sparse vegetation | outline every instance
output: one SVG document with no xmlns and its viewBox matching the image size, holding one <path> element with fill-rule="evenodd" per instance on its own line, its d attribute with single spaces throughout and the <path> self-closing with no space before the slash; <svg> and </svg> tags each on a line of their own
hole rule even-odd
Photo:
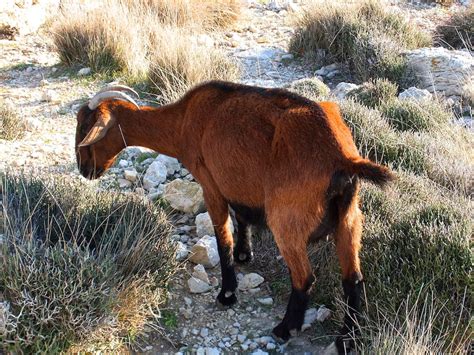
<svg viewBox="0 0 474 355">
<path fill-rule="evenodd" d="M 458 49 L 466 48 L 472 52 L 474 41 L 474 5 L 472 5 L 466 8 L 462 7 L 455 13 L 444 23 L 439 25 L 436 30 L 436 37 L 438 42 L 444 47 Z"/>
<path fill-rule="evenodd" d="M 359 80 L 365 81 L 371 78 L 386 78 L 394 82 L 400 82 L 404 80 L 406 69 L 405 60 L 401 54 L 403 50 L 427 46 L 431 43 L 431 37 L 412 24 L 408 24 L 401 15 L 390 12 L 379 0 L 366 0 L 349 4 L 345 2 L 338 2 L 331 4 L 318 0 L 314 0 L 311 5 L 298 20 L 296 32 L 290 43 L 290 50 L 296 54 L 316 58 L 319 49 L 326 52 L 325 61 L 334 61 L 348 63 L 350 68 Z"/>
<path fill-rule="evenodd" d="M 56 49 L 62 62 L 67 65 L 79 64 L 89 66 L 96 72 L 117 73 L 126 77 L 129 82 L 134 83 L 145 81 L 150 85 L 152 90 L 161 94 L 161 101 L 166 102 L 176 98 L 191 86 L 202 81 L 214 79 L 236 79 L 238 74 L 238 66 L 214 46 L 211 39 L 203 30 L 210 30 L 224 26 L 235 19 L 239 7 L 237 2 L 233 0 L 211 1 L 207 0 L 179 1 L 160 0 L 152 1 L 123 1 L 103 0 L 100 9 L 81 9 L 82 15 L 77 17 L 77 8 L 72 5 L 66 6 L 61 17 L 57 20 L 52 33 Z"/>
<path fill-rule="evenodd" d="M 0 101 L 0 139 L 11 140 L 19 139 L 23 137 L 25 133 L 26 129 L 26 123 L 23 118 L 19 116 L 15 110 L 9 105 L 8 105 Z"/>
<path fill-rule="evenodd" d="M 394 83 L 391 82 L 386 79 L 374 79 L 376 80 L 371 80 L 363 84 L 359 87 L 349 92 L 348 96 L 353 98 L 357 101 L 366 106 L 371 108 L 375 108 L 383 103 L 387 102 L 397 97 L 398 90 L 398 86 Z"/>
<path fill-rule="evenodd" d="M 289 90 L 306 97 L 314 101 L 319 101 L 323 100 L 329 96 L 330 92 L 329 87 L 320 80 L 316 78 L 310 78 L 306 79 L 302 79 L 292 82 L 288 87 Z"/>
<path fill-rule="evenodd" d="M 98 192 L 86 184 L 61 178 L 29 178 L 8 174 L 1 177 L 1 192 L 3 212 L 1 219 L 0 232 L 3 236 L 0 252 L 2 271 L 0 275 L 0 289 L 8 308 L 6 316 L 6 328 L 0 337 L 7 350 L 14 352 L 43 352 L 84 351 L 94 349 L 116 349 L 142 329 L 148 318 L 159 313 L 159 308 L 166 299 L 166 289 L 168 280 L 177 267 L 174 255 L 174 248 L 169 240 L 170 226 L 163 212 L 139 198 L 106 192 Z"/>
</svg>

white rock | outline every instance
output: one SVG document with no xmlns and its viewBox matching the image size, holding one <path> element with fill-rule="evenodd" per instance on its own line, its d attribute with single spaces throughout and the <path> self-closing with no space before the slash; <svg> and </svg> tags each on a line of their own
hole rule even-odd
<svg viewBox="0 0 474 355">
<path fill-rule="evenodd" d="M 201 264 L 206 267 L 211 268 L 215 266 L 219 263 L 219 258 L 217 246 L 216 238 L 207 235 L 203 237 L 192 247 L 191 252 L 190 261 L 191 261 L 197 264 Z"/>
<path fill-rule="evenodd" d="M 412 69 L 414 74 L 419 82 L 418 86 L 432 93 L 441 93 L 446 96 L 459 96 L 468 97 L 470 94 L 470 89 L 474 84 L 474 58 L 470 53 L 463 51 L 455 50 L 451 50 L 441 47 L 435 47 L 431 48 L 423 48 L 405 52 L 408 67 Z"/>
<path fill-rule="evenodd" d="M 252 355 L 269 355 L 267 354 L 269 353 L 262 350 L 259 349 L 255 350 L 253 353 L 252 351 Z"/>
<path fill-rule="evenodd" d="M 204 202 L 202 189 L 199 184 L 181 179 L 176 179 L 165 185 L 163 197 L 174 209 L 187 213 L 196 213 L 203 209 L 204 205 Z M 160 164 L 160 162 L 155 162 Z"/>
<path fill-rule="evenodd" d="M 156 187 L 166 181 L 167 173 L 167 168 L 162 162 L 158 161 L 154 161 L 148 168 L 144 176 L 143 181 L 143 187 L 148 190 L 152 188 Z"/>
<path fill-rule="evenodd" d="M 192 276 L 201 280 L 209 284 L 210 284 L 210 282 L 208 276 L 204 267 L 202 264 L 199 264 L 195 266 L 193 270 Z"/>
<path fill-rule="evenodd" d="M 247 337 L 245 336 L 247 335 L 240 334 L 238 336 L 237 334 L 237 339 L 240 343 L 244 343 Z"/>
<path fill-rule="evenodd" d="M 207 328 L 202 328 L 200 331 L 200 336 L 204 338 L 206 338 L 209 334 L 209 329 Z"/>
<path fill-rule="evenodd" d="M 194 277 L 191 277 L 188 281 L 188 286 L 189 288 L 191 293 L 203 293 L 208 292 L 212 288 L 210 285 L 203 281 Z"/>
<path fill-rule="evenodd" d="M 138 174 L 136 170 L 134 169 L 128 169 L 124 171 L 124 178 L 131 182 L 135 182 L 137 180 Z"/>
<path fill-rule="evenodd" d="M 85 76 L 90 74 L 91 72 L 91 68 L 87 67 L 80 69 L 77 74 L 79 75 L 77 76 Z"/>
<path fill-rule="evenodd" d="M 399 98 L 403 100 L 407 100 L 411 99 L 414 100 L 418 100 L 431 99 L 432 95 L 428 90 L 424 89 L 419 89 L 415 87 L 409 87 L 411 88 L 405 90 L 398 95 Z"/>
<path fill-rule="evenodd" d="M 185 244 L 179 241 L 176 241 L 176 260 L 181 261 L 187 258 L 187 257 L 189 253 Z"/>
<path fill-rule="evenodd" d="M 221 352 L 218 350 L 220 349 L 208 347 L 206 348 L 205 349 L 205 355 L 219 355 Z"/>
<path fill-rule="evenodd" d="M 42 95 L 42 96 L 41 100 L 47 102 L 53 103 L 57 103 L 61 102 L 60 98 L 58 93 L 53 90 L 45 90 Z"/>
<path fill-rule="evenodd" d="M 202 237 L 205 235 L 215 235 L 214 226 L 208 212 L 206 212 L 197 215 L 195 220 L 196 228 L 196 232 L 198 236 L 198 237 Z M 230 220 L 230 230 L 232 234 L 234 232 L 234 228 L 232 220 Z"/>
<path fill-rule="evenodd" d="M 323 67 L 316 71 L 315 72 L 316 75 L 320 75 L 323 76 L 327 75 L 331 72 L 336 70 L 340 67 L 339 63 L 334 63 Z"/>
<path fill-rule="evenodd" d="M 273 303 L 273 299 L 270 297 L 266 297 L 268 298 L 258 298 L 257 301 L 263 305 L 272 305 Z"/>
<path fill-rule="evenodd" d="M 335 88 L 332 93 L 339 99 L 344 99 L 347 95 L 347 94 L 353 90 L 358 88 L 360 86 L 352 83 L 340 82 Z"/>
<path fill-rule="evenodd" d="M 320 322 L 324 322 L 325 320 L 331 316 L 331 311 L 327 308 L 323 306 L 321 306 L 318 310 L 316 316 L 316 320 Z"/>
<path fill-rule="evenodd" d="M 124 168 L 128 166 L 129 164 L 129 162 L 127 160 L 123 159 L 122 158 L 119 162 L 119 166 L 122 168 Z"/>
<path fill-rule="evenodd" d="M 181 167 L 179 161 L 175 158 L 160 154 L 160 156 L 159 154 L 155 160 L 156 161 L 158 161 L 162 163 L 166 166 L 168 176 L 173 174 L 177 171 L 179 171 Z"/>
<path fill-rule="evenodd" d="M 268 343 L 266 347 L 267 350 L 272 350 L 276 349 L 276 345 L 273 343 Z"/>
<path fill-rule="evenodd" d="M 310 308 L 305 311 L 304 321 L 302 322 L 305 324 L 311 324 L 316 320 L 317 316 L 317 309 L 315 308 Z"/>
<path fill-rule="evenodd" d="M 263 277 L 256 273 L 249 273 L 244 276 L 239 282 L 238 287 L 241 290 L 249 290 L 258 286 L 264 281 Z"/>
<path fill-rule="evenodd" d="M 120 189 L 121 188 L 127 188 L 131 186 L 132 186 L 132 182 L 126 179 L 120 178 L 117 179 Z"/>
</svg>

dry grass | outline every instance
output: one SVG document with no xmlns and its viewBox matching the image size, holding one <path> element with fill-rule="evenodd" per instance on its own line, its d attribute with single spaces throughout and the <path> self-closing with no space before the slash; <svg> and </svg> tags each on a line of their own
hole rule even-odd
<svg viewBox="0 0 474 355">
<path fill-rule="evenodd" d="M 159 310 L 166 299 L 166 288 L 169 279 L 177 267 L 174 248 L 169 238 L 171 227 L 162 211 L 136 197 L 97 191 L 92 186 L 69 179 L 55 177 L 29 178 L 11 175 L 2 175 L 0 187 L 3 213 L 1 217 L 0 232 L 3 236 L 0 251 L 2 270 L 0 277 L 0 289 L 8 308 L 6 316 L 6 327 L 0 336 L 6 350 L 15 353 L 54 353 L 70 351 L 116 350 L 141 330 L 149 318 L 159 316 Z"/>
<path fill-rule="evenodd" d="M 466 48 L 472 52 L 474 48 L 474 5 L 472 4 L 468 7 L 460 7 L 458 11 L 453 14 L 445 23 L 439 25 L 436 30 L 436 36 L 437 42 L 443 46 L 452 49 L 461 49 Z"/>
<path fill-rule="evenodd" d="M 405 60 L 401 54 L 403 50 L 417 48 L 431 44 L 431 38 L 421 30 L 406 22 L 402 16 L 388 11 L 381 1 L 373 0 L 366 0 L 349 4 L 347 2 L 339 1 L 329 4 L 320 0 L 313 0 L 309 7 L 297 21 L 297 28 L 290 44 L 290 50 L 296 54 L 316 58 L 320 49 L 325 52 L 325 61 L 347 62 L 358 80 L 365 81 L 370 78 L 383 77 L 398 83 L 404 79 L 405 71 Z"/>
<path fill-rule="evenodd" d="M 179 1 L 161 0 L 124 1 L 102 0 L 99 8 L 77 10 L 77 6 L 67 5 L 53 27 L 52 35 L 58 53 L 62 62 L 68 65 L 80 64 L 91 67 L 95 72 L 124 75 L 131 84 L 143 81 L 150 83 L 152 91 L 159 92 L 164 103 L 174 99 L 191 86 L 205 80 L 218 79 L 235 80 L 239 74 L 237 65 L 216 48 L 207 32 L 229 24 L 235 19 L 239 7 L 238 2 L 231 0 L 212 1 L 208 0 Z M 78 11 L 82 11 L 82 16 L 77 16 Z"/>
<path fill-rule="evenodd" d="M 11 140 L 19 139 L 23 137 L 25 133 L 26 129 L 26 124 L 25 122 L 10 105 L 0 102 L 0 139 Z"/>
<path fill-rule="evenodd" d="M 165 27 L 157 31 L 153 37 L 153 48 L 150 58 L 150 65 L 148 77 L 149 86 L 153 92 L 160 94 L 160 102 L 165 103 L 176 100 L 180 97 L 191 87 L 201 82 L 214 79 L 231 80 L 237 80 L 239 76 L 239 70 L 236 62 L 230 59 L 220 50 L 208 46 L 204 43 L 198 43 L 199 37 L 193 36 L 188 32 L 175 27 Z"/>
</svg>

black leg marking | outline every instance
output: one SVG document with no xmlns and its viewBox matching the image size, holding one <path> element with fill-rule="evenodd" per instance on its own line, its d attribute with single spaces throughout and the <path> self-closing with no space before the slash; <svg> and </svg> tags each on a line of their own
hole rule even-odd
<svg viewBox="0 0 474 355">
<path fill-rule="evenodd" d="M 363 289 L 363 276 L 359 273 L 355 273 L 348 279 L 342 281 L 344 293 L 344 297 L 347 303 L 348 308 L 344 320 L 344 325 L 341 330 L 340 334 L 336 340 L 336 344 L 339 354 L 346 354 L 350 349 L 354 348 L 354 340 L 358 333 L 356 325 L 356 321 L 361 309 L 361 296 Z"/>
<path fill-rule="evenodd" d="M 246 263 L 250 262 L 253 258 L 252 245 L 251 236 L 251 232 L 249 224 L 244 220 L 243 220 L 241 216 L 237 214 L 236 217 L 238 223 L 237 236 L 237 240 L 236 244 L 234 248 L 234 261 L 240 263 Z"/>
<path fill-rule="evenodd" d="M 222 287 L 220 292 L 217 297 L 217 301 L 224 306 L 229 306 L 236 303 L 237 299 L 235 293 L 237 286 L 237 281 L 234 268 L 234 262 L 232 253 L 231 248 L 226 246 L 222 246 L 218 235 L 216 230 L 216 232 L 218 251 L 220 259 L 222 282 Z"/>
<path fill-rule="evenodd" d="M 300 331 L 304 321 L 304 317 L 307 306 L 309 302 L 309 297 L 312 284 L 314 281 L 313 275 L 308 281 L 305 288 L 302 291 L 292 287 L 292 290 L 286 312 L 284 318 L 281 323 L 276 326 L 273 330 L 273 334 L 278 338 L 286 342 L 290 338 L 292 330 Z"/>
</svg>

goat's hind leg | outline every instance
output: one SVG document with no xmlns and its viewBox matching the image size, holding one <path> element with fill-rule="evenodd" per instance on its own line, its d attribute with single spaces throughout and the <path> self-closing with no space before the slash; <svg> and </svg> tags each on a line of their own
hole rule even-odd
<svg viewBox="0 0 474 355">
<path fill-rule="evenodd" d="M 361 309 L 361 295 L 363 291 L 363 278 L 360 267 L 359 252 L 361 246 L 362 222 L 363 217 L 358 205 L 358 199 L 355 195 L 346 213 L 340 220 L 335 235 L 336 249 L 340 264 L 342 273 L 342 283 L 345 301 L 347 302 L 347 307 L 344 321 L 344 325 L 339 336 L 336 341 L 336 345 L 339 353 L 344 354 L 354 347 L 354 340 L 357 335 L 357 318 Z"/>
<path fill-rule="evenodd" d="M 246 263 L 250 262 L 253 258 L 252 246 L 251 233 L 251 227 L 245 218 L 240 213 L 236 212 L 237 228 L 237 240 L 236 244 L 234 248 L 234 261 L 241 263 Z"/>
</svg>

